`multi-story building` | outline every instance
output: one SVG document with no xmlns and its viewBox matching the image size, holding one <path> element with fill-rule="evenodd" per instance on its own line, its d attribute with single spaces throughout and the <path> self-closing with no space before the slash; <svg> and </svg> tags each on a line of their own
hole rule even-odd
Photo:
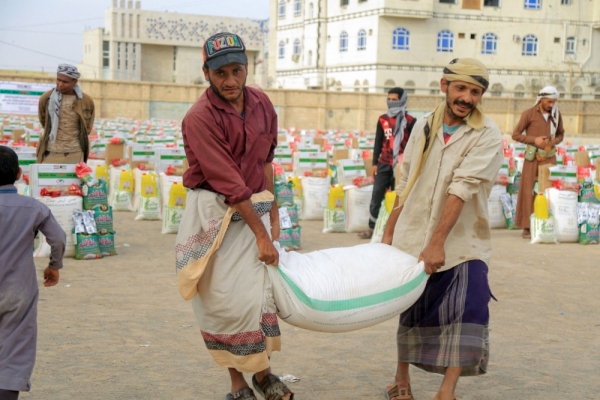
<svg viewBox="0 0 600 400">
<path fill-rule="evenodd" d="M 256 21 L 245 18 L 232 18 L 142 10 L 140 1 L 113 0 L 112 5 L 105 13 L 105 27 L 84 31 L 84 61 L 78 65 L 83 77 L 91 79 L 103 79 L 204 84 L 202 49 L 204 41 L 213 34 L 224 31 L 235 33 L 242 37 L 247 48 L 249 73 L 248 82 L 262 84 L 266 81 L 268 63 L 264 61 L 268 54 L 268 21 Z"/>
<path fill-rule="evenodd" d="M 460 57 L 476 57 L 490 69 L 490 95 L 523 97 L 535 93 L 543 86 L 552 84 L 568 97 L 600 99 L 600 0 L 271 0 L 270 69 L 275 88 L 329 89 L 380 92 L 390 87 L 401 86 L 412 92 L 438 94 L 442 68 L 452 59 Z"/>
</svg>

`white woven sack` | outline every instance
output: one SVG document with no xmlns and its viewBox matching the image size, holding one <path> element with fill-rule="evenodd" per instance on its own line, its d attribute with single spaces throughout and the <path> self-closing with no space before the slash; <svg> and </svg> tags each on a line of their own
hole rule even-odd
<svg viewBox="0 0 600 400">
<path fill-rule="evenodd" d="M 285 252 L 277 245 L 279 252 L 279 267 L 266 266 L 273 286 L 273 296 L 278 308 L 278 315 L 284 321 L 299 328 L 323 332 L 348 332 L 375 325 L 397 316 L 415 303 L 423 292 L 428 278 L 424 270 L 424 264 L 413 257 L 391 246 L 371 243 L 345 248 L 335 248 L 302 254 L 293 251 Z"/>
<path fill-rule="evenodd" d="M 363 187 L 359 188 L 355 186 L 348 186 L 344 187 L 345 191 L 346 228 L 346 232 L 360 232 L 368 230 L 369 228 L 368 224 L 370 216 L 370 212 L 369 208 L 373 189 L 373 185 Z"/>
<path fill-rule="evenodd" d="M 550 211 L 554 218 L 556 240 L 560 243 L 577 243 L 579 240 L 579 232 L 577 208 L 578 198 L 578 193 L 571 191 L 562 191 L 555 188 L 551 188 L 546 190 L 545 194 L 549 204 Z"/>
<path fill-rule="evenodd" d="M 328 197 L 330 186 L 330 178 L 306 177 L 302 179 L 302 193 L 303 191 L 301 218 L 304 220 L 323 220 L 324 215 L 324 211 L 328 203 Z"/>
<path fill-rule="evenodd" d="M 493 185 L 488 202 L 488 215 L 490 227 L 491 229 L 505 228 L 507 227 L 506 222 L 504 215 L 503 206 L 501 200 L 501 195 L 507 192 L 507 188 L 502 185 Z"/>
<path fill-rule="evenodd" d="M 66 240 L 65 257 L 71 258 L 75 256 L 75 243 L 73 239 L 72 231 L 74 227 L 74 222 L 72 217 L 75 210 L 80 210 L 83 208 L 82 197 L 76 196 L 65 196 L 56 198 L 46 197 L 41 197 L 37 199 L 49 208 L 57 221 L 66 234 Z M 34 250 L 34 257 L 49 257 L 51 252 L 50 246 L 47 242 L 45 236 L 40 232 L 38 236 L 39 241 Z"/>
</svg>

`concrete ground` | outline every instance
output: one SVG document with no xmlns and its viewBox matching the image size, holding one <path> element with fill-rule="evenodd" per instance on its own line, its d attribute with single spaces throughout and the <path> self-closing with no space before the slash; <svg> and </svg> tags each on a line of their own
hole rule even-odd
<svg viewBox="0 0 600 400">
<path fill-rule="evenodd" d="M 58 285 L 51 288 L 40 286 L 38 358 L 32 378 L 32 391 L 21 396 L 29 400 L 96 399 L 223 399 L 229 388 L 227 371 L 215 366 L 204 346 L 190 306 L 179 295 L 175 285 L 174 262 L 175 235 L 160 235 L 160 222 L 134 221 L 133 213 L 115 213 L 119 256 L 100 260 L 84 261 L 67 260 Z M 584 246 L 576 244 L 531 245 L 521 238 L 518 231 L 497 230 L 493 232 L 494 256 L 490 266 L 490 283 L 497 302 L 491 302 L 491 359 L 487 376 L 461 379 L 457 394 L 460 399 L 599 399 L 600 319 L 598 293 L 600 278 L 600 246 Z M 326 334 L 304 331 L 282 323 L 283 351 L 274 355 L 273 368 L 278 375 L 292 374 L 302 380 L 290 385 L 297 399 L 383 399 L 383 388 L 393 380 L 396 355 L 395 334 L 397 323 L 395 319 L 367 329 L 343 334 Z M 304 252 L 363 243 L 353 234 L 321 234 L 322 222 L 302 222 Z M 416 400 L 432 399 L 442 378 L 413 369 L 413 389 Z M 40 284 L 46 260 L 38 259 L 36 263 Z"/>
</svg>

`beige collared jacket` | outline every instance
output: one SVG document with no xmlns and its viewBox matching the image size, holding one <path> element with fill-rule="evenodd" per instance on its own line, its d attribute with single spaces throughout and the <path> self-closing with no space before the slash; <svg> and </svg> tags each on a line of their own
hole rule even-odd
<svg viewBox="0 0 600 400">
<path fill-rule="evenodd" d="M 417 257 L 428 244 L 441 218 L 448 195 L 452 194 L 462 199 L 465 203 L 460 216 L 445 242 L 446 264 L 440 271 L 448 270 L 466 261 L 478 259 L 488 263 L 491 256 L 491 241 L 488 217 L 488 199 L 496 176 L 503 162 L 503 153 L 501 133 L 495 122 L 485 117 L 483 129 L 476 130 L 464 124 L 453 134 L 448 143 L 444 143 L 443 128 L 432 134 L 431 142 L 432 148 L 421 174 L 406 201 L 395 227 L 392 246 Z M 404 160 L 401 166 L 401 177 L 397 191 L 401 192 L 407 184 L 407 178 L 418 158 L 418 141 L 424 140 L 424 128 L 427 121 L 428 114 L 417 120 L 404 153 Z"/>
</svg>

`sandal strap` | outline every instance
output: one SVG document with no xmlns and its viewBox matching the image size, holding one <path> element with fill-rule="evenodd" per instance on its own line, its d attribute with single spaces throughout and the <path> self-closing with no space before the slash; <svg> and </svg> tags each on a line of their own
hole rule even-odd
<svg viewBox="0 0 600 400">
<path fill-rule="evenodd" d="M 276 376 L 272 374 L 269 374 L 260 382 L 258 384 L 261 390 L 264 394 L 266 400 L 281 400 L 284 396 L 288 394 L 292 394 L 291 398 L 293 399 L 293 392 Z"/>
<path fill-rule="evenodd" d="M 236 393 L 232 393 L 231 395 L 234 400 L 258 400 L 253 391 L 253 390 L 248 387 L 246 387 L 241 389 L 237 392 Z"/>
<path fill-rule="evenodd" d="M 402 400 L 407 399 L 413 399 L 410 384 L 407 384 L 407 386 L 402 385 L 402 388 L 398 385 L 394 385 L 387 393 L 390 400 L 398 399 Z"/>
</svg>

